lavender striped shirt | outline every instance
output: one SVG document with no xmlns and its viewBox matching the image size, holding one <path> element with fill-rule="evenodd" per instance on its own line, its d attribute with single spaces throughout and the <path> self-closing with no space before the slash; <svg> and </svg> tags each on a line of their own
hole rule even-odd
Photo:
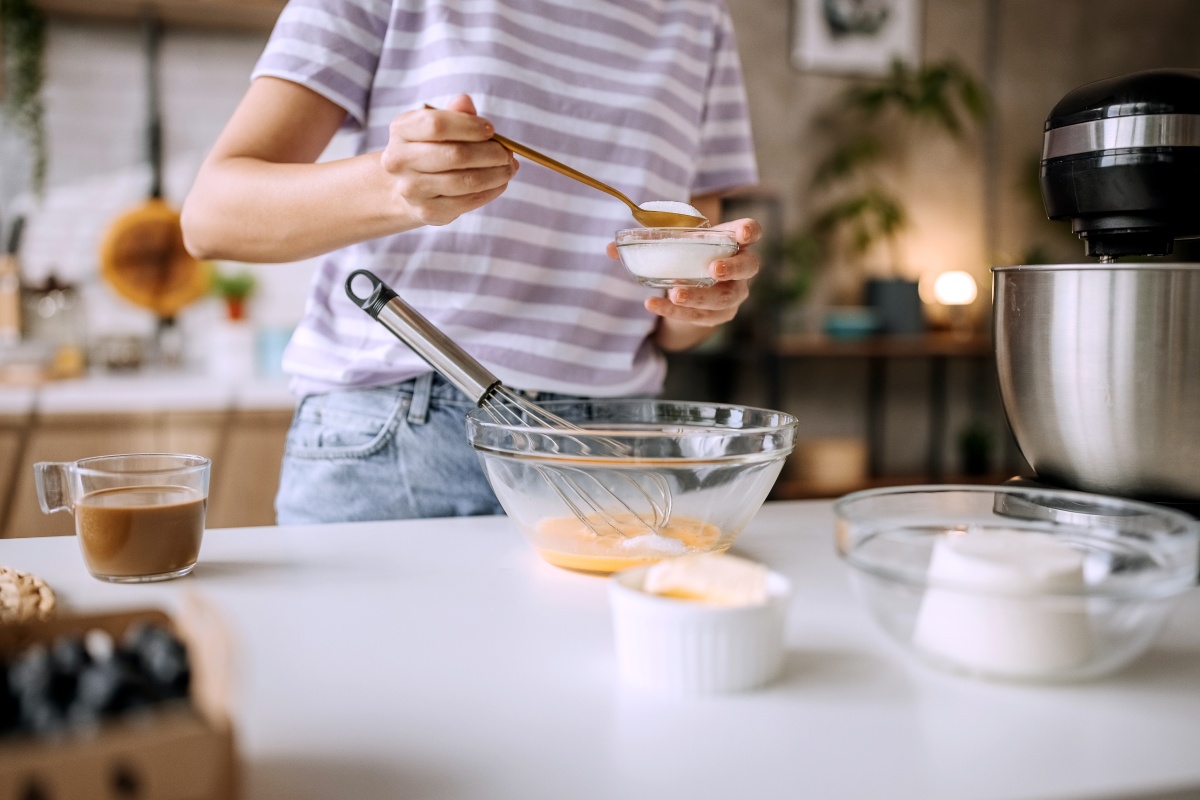
<svg viewBox="0 0 1200 800">
<path fill-rule="evenodd" d="M 729 14 L 720 0 L 290 0 L 253 75 L 283 78 L 306 86 L 345 108 L 360 153 L 383 149 L 392 117 L 425 103 L 440 105 L 465 92 L 497 131 L 605 181 L 637 201 L 676 200 L 751 184 L 757 179 L 742 76 Z M 621 202 L 527 161 L 501 198 L 442 227 L 427 227 L 343 248 L 324 259 L 315 276 L 303 318 L 283 358 L 298 394 L 391 383 L 428 371 L 423 362 L 347 299 L 341 286 L 351 269 L 369 268 L 511 387 L 598 396 L 656 393 L 662 387 L 664 360 L 648 339 L 658 319 L 642 307 L 647 293 L 604 253 L 616 230 L 635 225 Z"/>
</svg>

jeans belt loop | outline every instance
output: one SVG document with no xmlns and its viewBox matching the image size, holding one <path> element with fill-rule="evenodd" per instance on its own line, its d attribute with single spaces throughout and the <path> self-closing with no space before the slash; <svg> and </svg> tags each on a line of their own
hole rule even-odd
<svg viewBox="0 0 1200 800">
<path fill-rule="evenodd" d="M 414 379 L 414 384 L 412 400 L 406 420 L 411 424 L 425 424 L 428 420 L 428 414 L 430 406 L 434 373 L 427 372 Z"/>
</svg>

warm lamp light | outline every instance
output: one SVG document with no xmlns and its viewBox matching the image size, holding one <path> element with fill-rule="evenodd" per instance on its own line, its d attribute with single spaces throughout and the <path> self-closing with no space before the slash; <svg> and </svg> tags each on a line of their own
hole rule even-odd
<svg viewBox="0 0 1200 800">
<path fill-rule="evenodd" d="M 938 276 L 933 287 L 934 297 L 938 303 L 948 306 L 964 306 L 972 304 L 978 296 L 978 288 L 974 277 L 965 271 L 956 270 L 945 272 Z"/>
</svg>

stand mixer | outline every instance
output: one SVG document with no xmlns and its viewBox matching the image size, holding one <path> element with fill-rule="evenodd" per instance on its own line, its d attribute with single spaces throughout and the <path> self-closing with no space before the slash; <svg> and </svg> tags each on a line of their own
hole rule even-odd
<svg viewBox="0 0 1200 800">
<path fill-rule="evenodd" d="M 1164 69 L 1130 74 L 1082 86 L 1067 94 L 1052 110 L 1045 127 L 1040 186 L 1049 218 L 1069 222 L 1095 263 L 994 268 L 994 340 L 1002 405 L 1019 448 L 1041 483 L 1089 492 L 1163 502 L 1200 516 L 1200 263 L 1117 263 L 1121 257 L 1171 255 L 1176 239 L 1200 238 L 1200 70 Z"/>
</svg>

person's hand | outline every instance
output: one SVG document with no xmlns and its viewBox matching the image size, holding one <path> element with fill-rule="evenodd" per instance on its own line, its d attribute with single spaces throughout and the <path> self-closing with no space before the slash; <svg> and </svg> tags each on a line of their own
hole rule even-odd
<svg viewBox="0 0 1200 800">
<path fill-rule="evenodd" d="M 438 226 L 448 224 L 464 213 L 484 205 L 500 196 L 517 170 L 516 158 L 500 144 L 490 139 L 494 132 L 491 123 L 476 114 L 474 104 L 467 95 L 459 95 L 443 109 L 420 109 L 399 115 L 390 123 L 388 144 L 380 155 L 382 167 L 393 178 L 393 197 L 415 218 L 426 224 Z"/>
<path fill-rule="evenodd" d="M 758 255 L 748 248 L 760 239 L 763 230 L 757 221 L 748 218 L 715 225 L 714 229 L 733 230 L 740 250 L 734 255 L 713 261 L 709 266 L 710 274 L 718 281 L 710 287 L 676 287 L 669 289 L 666 296 L 654 296 L 646 299 L 645 308 L 667 320 L 710 328 L 731 321 L 749 294 L 749 280 L 759 272 L 760 262 Z M 615 256 L 615 244 L 609 244 L 610 254 Z"/>
</svg>

